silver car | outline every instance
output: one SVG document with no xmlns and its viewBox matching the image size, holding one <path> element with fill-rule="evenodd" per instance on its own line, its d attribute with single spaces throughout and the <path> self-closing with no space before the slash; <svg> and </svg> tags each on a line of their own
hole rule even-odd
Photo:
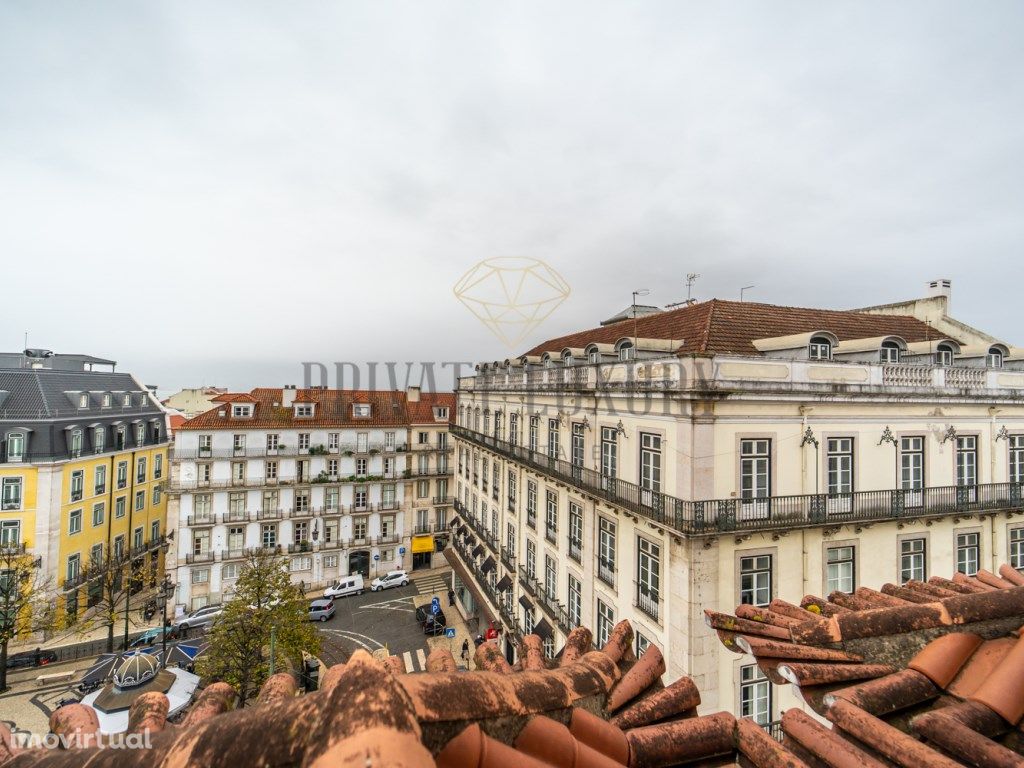
<svg viewBox="0 0 1024 768">
<path fill-rule="evenodd" d="M 172 627 L 180 633 L 188 632 L 191 629 L 206 627 L 213 624 L 216 619 L 220 616 L 223 610 L 223 605 L 209 605 L 194 611 L 186 615 L 172 621 Z"/>
</svg>

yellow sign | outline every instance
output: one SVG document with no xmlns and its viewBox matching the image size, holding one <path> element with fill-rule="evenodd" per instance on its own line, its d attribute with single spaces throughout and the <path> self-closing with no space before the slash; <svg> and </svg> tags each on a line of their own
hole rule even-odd
<svg viewBox="0 0 1024 768">
<path fill-rule="evenodd" d="M 434 540 L 433 536 L 428 535 L 426 536 L 414 536 L 412 539 L 412 552 L 415 553 L 434 552 Z"/>
</svg>

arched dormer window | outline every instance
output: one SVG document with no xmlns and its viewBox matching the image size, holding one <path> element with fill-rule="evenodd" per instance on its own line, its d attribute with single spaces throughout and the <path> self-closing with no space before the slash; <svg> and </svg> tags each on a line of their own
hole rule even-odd
<svg viewBox="0 0 1024 768">
<path fill-rule="evenodd" d="M 588 362 L 595 365 L 600 362 L 600 352 L 596 349 L 592 349 L 588 354 Z"/>
<path fill-rule="evenodd" d="M 574 363 L 574 358 L 571 352 L 566 351 L 563 355 L 562 360 L 564 366 L 572 366 Z"/>
<path fill-rule="evenodd" d="M 620 344 L 618 352 L 619 361 L 627 361 L 635 359 L 635 348 L 632 342 L 627 341 Z"/>
<path fill-rule="evenodd" d="M 830 339 L 824 336 L 815 336 L 810 339 L 808 350 L 810 360 L 832 360 L 832 343 Z"/>
<path fill-rule="evenodd" d="M 946 343 L 940 343 L 936 349 L 935 356 L 935 364 L 941 366 L 952 366 L 954 357 L 954 351 L 952 346 Z"/>
<path fill-rule="evenodd" d="M 899 344 L 894 341 L 884 341 L 881 346 L 880 351 L 880 363 L 899 363 L 901 358 L 901 349 Z"/>
<path fill-rule="evenodd" d="M 992 346 L 988 351 L 986 358 L 986 366 L 992 368 L 1003 368 L 1003 350 L 996 346 Z"/>
</svg>

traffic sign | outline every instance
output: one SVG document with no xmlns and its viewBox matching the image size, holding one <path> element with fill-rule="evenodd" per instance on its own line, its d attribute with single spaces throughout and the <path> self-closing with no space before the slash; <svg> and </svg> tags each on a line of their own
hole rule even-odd
<svg viewBox="0 0 1024 768">
<path fill-rule="evenodd" d="M 406 552 L 406 551 L 405 547 L 400 547 L 399 549 L 399 553 L 400 555 L 404 555 Z"/>
<path fill-rule="evenodd" d="M 379 554 L 375 554 L 374 553 L 373 558 L 375 561 L 379 561 L 380 560 L 380 556 Z"/>
<path fill-rule="evenodd" d="M 452 627 L 448 627 L 445 631 L 445 636 L 449 639 L 453 639 L 456 634 L 456 630 Z"/>
<path fill-rule="evenodd" d="M 431 612 L 435 615 L 441 613 L 441 608 L 439 599 L 437 596 L 433 596 L 431 603 Z"/>
</svg>

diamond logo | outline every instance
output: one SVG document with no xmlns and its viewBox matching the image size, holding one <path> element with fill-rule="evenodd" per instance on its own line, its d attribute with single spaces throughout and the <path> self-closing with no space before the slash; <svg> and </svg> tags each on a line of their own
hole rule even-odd
<svg viewBox="0 0 1024 768">
<path fill-rule="evenodd" d="M 512 347 L 520 343 L 548 317 L 570 294 L 569 286 L 559 273 L 541 260 L 523 257 L 498 257 L 481 261 L 465 273 L 454 286 L 455 296 L 507 346 Z"/>
</svg>

